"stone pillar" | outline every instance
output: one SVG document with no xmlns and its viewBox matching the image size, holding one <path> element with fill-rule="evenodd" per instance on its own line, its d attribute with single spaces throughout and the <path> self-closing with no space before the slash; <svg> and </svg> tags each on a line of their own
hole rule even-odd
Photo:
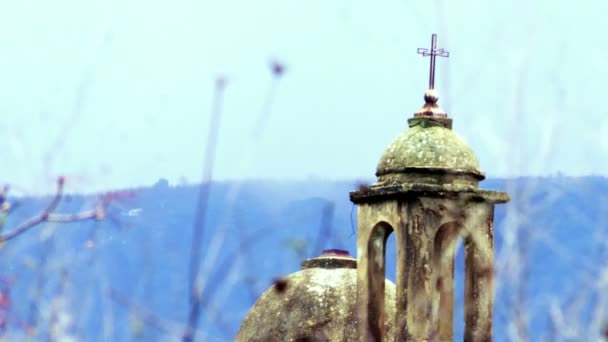
<svg viewBox="0 0 608 342">
<path fill-rule="evenodd" d="M 493 278 L 494 273 L 493 262 L 493 205 L 482 202 L 470 204 L 467 210 L 464 226 L 465 260 L 465 341 L 492 341 L 492 320 L 494 295 Z"/>
<path fill-rule="evenodd" d="M 410 335 L 408 322 L 410 321 L 407 314 L 408 310 L 408 299 L 410 290 L 407 286 L 409 277 L 407 257 L 407 249 L 411 246 L 408 241 L 407 226 L 408 219 L 407 210 L 401 210 L 401 224 L 396 227 L 395 235 L 396 245 L 396 288 L 396 310 L 395 321 L 395 341 L 405 341 Z"/>
<path fill-rule="evenodd" d="M 399 202 L 402 223 L 396 227 L 397 251 L 397 303 L 396 312 L 402 314 L 396 315 L 396 341 L 452 340 L 453 295 L 453 272 L 455 244 L 458 238 L 461 226 L 455 220 L 454 211 L 446 208 L 458 207 L 449 200 L 434 198 L 418 198 Z"/>
<path fill-rule="evenodd" d="M 357 257 L 358 261 L 357 274 L 357 315 L 360 341 L 384 341 L 385 327 L 385 272 L 386 240 L 393 230 L 392 222 L 395 222 L 394 203 L 386 202 L 385 203 L 367 204 L 359 206 L 358 211 Z"/>
<path fill-rule="evenodd" d="M 434 279 L 433 251 L 434 253 L 433 237 L 439 226 L 439 217 L 434 210 L 425 206 L 423 201 L 412 200 L 407 202 L 405 226 L 397 234 L 401 233 L 405 234 L 405 246 L 397 245 L 397 249 L 405 249 L 405 257 L 397 261 L 398 272 L 406 275 L 403 279 L 398 279 L 397 285 L 397 302 L 405 307 L 397 307 L 396 312 L 404 313 L 406 317 L 406 326 L 397 326 L 397 332 L 406 331 L 397 337 L 397 341 L 423 341 L 432 339 L 437 331 L 436 324 L 438 320 L 438 304 Z M 405 283 L 399 283 L 399 280 L 405 280 Z M 400 299 L 400 294 L 406 296 Z"/>
</svg>

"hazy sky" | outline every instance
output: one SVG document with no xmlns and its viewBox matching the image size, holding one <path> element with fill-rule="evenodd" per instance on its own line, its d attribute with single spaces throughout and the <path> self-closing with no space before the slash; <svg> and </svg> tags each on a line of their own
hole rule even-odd
<svg viewBox="0 0 608 342">
<path fill-rule="evenodd" d="M 422 96 L 427 86 L 428 59 L 416 54 L 417 47 L 428 47 L 431 32 L 438 33 L 438 45 L 450 51 L 450 59 L 439 58 L 436 85 L 442 106 L 454 120 L 454 130 L 476 150 L 483 170 L 490 177 L 563 174 L 569 175 L 608 174 L 608 115 L 604 101 L 608 74 L 607 1 L 329 1 L 325 0 L 193 1 L 86 1 L 78 0 L 34 1 L 3 1 L 0 5 L 0 94 L 1 130 L 4 146 L 0 153 L 1 179 L 27 192 L 49 189 L 55 176 L 67 175 L 70 191 L 88 191 L 151 184 L 162 176 L 174 183 L 199 181 L 216 76 L 227 77 L 215 171 L 218 179 L 304 179 L 310 177 L 334 179 L 372 179 L 381 151 L 406 128 L 406 121 L 423 103 Z M 268 64 L 275 58 L 286 65 L 286 73 L 274 82 Z M 262 135 L 253 134 L 256 122 L 262 122 Z"/>
</svg>

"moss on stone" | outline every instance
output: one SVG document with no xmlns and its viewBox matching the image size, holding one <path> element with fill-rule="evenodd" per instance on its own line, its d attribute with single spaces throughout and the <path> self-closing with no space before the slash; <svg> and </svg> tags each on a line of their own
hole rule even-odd
<svg viewBox="0 0 608 342">
<path fill-rule="evenodd" d="M 455 133 L 450 129 L 442 127 L 433 126 L 429 127 L 422 127 L 425 125 L 417 125 L 412 127 L 399 136 L 387 149 L 381 158 L 377 168 L 377 175 L 382 175 L 392 173 L 397 173 L 407 168 L 433 168 L 467 170 L 479 172 L 479 163 L 472 149 Z"/>
<path fill-rule="evenodd" d="M 356 309 L 356 284 L 357 272 L 355 268 L 341 268 L 327 269 L 314 267 L 302 270 L 292 274 L 281 280 L 281 286 L 274 285 L 263 294 L 249 312 L 243 322 L 236 339 L 238 341 L 354 341 L 358 340 Z M 387 340 L 391 341 L 395 338 L 392 327 L 395 309 L 395 285 L 387 280 L 385 292 L 387 315 L 385 322 Z"/>
</svg>

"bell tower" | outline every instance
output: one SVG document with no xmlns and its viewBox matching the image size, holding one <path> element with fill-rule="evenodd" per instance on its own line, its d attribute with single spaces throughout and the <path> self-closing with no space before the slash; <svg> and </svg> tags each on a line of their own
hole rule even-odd
<svg viewBox="0 0 608 342">
<path fill-rule="evenodd" d="M 429 88 L 424 95 L 425 105 L 408 120 L 409 128 L 390 145 L 381 157 L 376 170 L 377 182 L 369 187 L 350 193 L 350 200 L 358 206 L 357 257 L 357 313 L 360 341 L 384 341 L 385 307 L 385 248 L 388 235 L 395 233 L 397 254 L 395 318 L 394 324 L 396 341 L 453 341 L 454 269 L 455 246 L 459 238 L 463 239 L 465 250 L 465 341 L 492 341 L 494 231 L 493 226 L 494 204 L 507 202 L 509 198 L 506 193 L 479 189 L 478 185 L 485 177 L 471 148 L 452 131 L 452 119 L 437 105 L 438 96 L 434 88 L 435 56 L 449 56 L 446 50 L 436 48 L 436 34 L 432 35 L 431 49 L 418 49 L 419 53 L 431 57 Z"/>
</svg>

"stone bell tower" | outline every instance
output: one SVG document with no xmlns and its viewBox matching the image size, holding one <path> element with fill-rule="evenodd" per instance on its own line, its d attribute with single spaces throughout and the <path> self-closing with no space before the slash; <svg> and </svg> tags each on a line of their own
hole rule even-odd
<svg viewBox="0 0 608 342">
<path fill-rule="evenodd" d="M 462 238 L 465 246 L 465 341 L 492 341 L 493 285 L 493 205 L 509 201 L 507 193 L 482 190 L 477 186 L 485 177 L 471 148 L 452 131 L 452 121 L 437 104 L 438 96 L 434 89 L 435 56 L 448 56 L 447 51 L 436 48 L 436 35 L 433 33 L 431 49 L 419 49 L 419 53 L 431 57 L 429 89 L 424 96 L 425 104 L 408 122 L 409 128 L 392 143 L 381 157 L 376 170 L 377 182 L 369 187 L 349 193 L 351 201 L 358 205 L 357 270 L 357 314 L 360 341 L 385 341 L 383 324 L 387 316 L 384 299 L 385 273 L 385 247 L 388 236 L 394 231 L 396 238 L 397 264 L 396 276 L 395 339 L 399 341 L 453 341 L 454 266 L 455 248 L 458 238 Z"/>
</svg>

